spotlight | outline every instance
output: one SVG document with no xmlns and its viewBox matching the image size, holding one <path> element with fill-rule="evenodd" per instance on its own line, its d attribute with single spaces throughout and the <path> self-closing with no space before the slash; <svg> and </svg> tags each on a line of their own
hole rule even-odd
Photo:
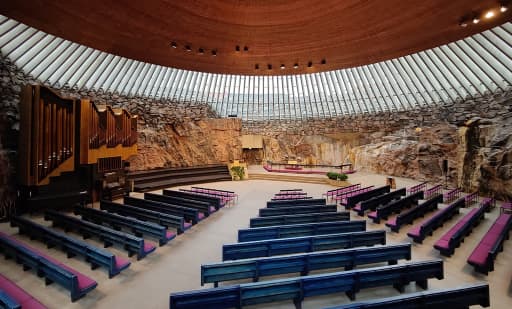
<svg viewBox="0 0 512 309">
<path fill-rule="evenodd" d="M 189 52 L 192 50 L 190 46 L 191 45 L 186 45 L 185 48 L 186 51 Z"/>
<path fill-rule="evenodd" d="M 283 64 L 281 64 L 280 68 L 281 70 L 285 69 L 285 65 Z"/>
<path fill-rule="evenodd" d="M 177 43 L 175 42 L 171 42 L 171 47 L 176 49 L 177 47 Z"/>
<path fill-rule="evenodd" d="M 508 9 L 507 5 L 505 4 L 501 4 L 500 7 L 500 12 L 503 13 L 507 11 Z"/>
<path fill-rule="evenodd" d="M 326 59 L 322 59 L 321 62 L 322 65 L 325 65 L 326 63 Z"/>
<path fill-rule="evenodd" d="M 485 13 L 484 17 L 487 19 L 489 19 L 495 16 L 495 15 L 494 11 L 491 10 L 489 11 L 486 13 Z"/>
<path fill-rule="evenodd" d="M 244 46 L 244 49 L 242 49 L 246 52 L 249 50 L 248 46 Z"/>
<path fill-rule="evenodd" d="M 255 64 L 255 69 L 258 70 L 259 68 L 259 64 Z"/>
<path fill-rule="evenodd" d="M 240 46 L 238 45 L 236 45 L 235 49 L 238 53 L 240 50 Z"/>
<path fill-rule="evenodd" d="M 211 52 L 212 56 L 215 56 L 213 57 L 217 56 L 217 51 L 216 50 L 212 50 Z"/>
<path fill-rule="evenodd" d="M 312 68 L 312 61 L 309 61 L 307 66 L 310 68 L 311 66 Z"/>
<path fill-rule="evenodd" d="M 463 20 L 465 21 L 461 21 L 459 22 L 459 26 L 460 26 L 464 28 L 468 26 L 468 25 L 467 21 Z"/>
<path fill-rule="evenodd" d="M 298 69 L 299 66 L 298 63 L 295 63 L 293 67 L 294 69 Z"/>
<path fill-rule="evenodd" d="M 203 48 L 199 48 L 198 51 L 199 54 L 203 55 L 204 53 L 204 49 Z"/>
<path fill-rule="evenodd" d="M 475 24 L 478 24 L 480 22 L 480 18 L 478 17 L 474 17 L 472 21 L 474 25 Z"/>
<path fill-rule="evenodd" d="M 272 65 L 270 64 L 267 65 L 268 69 L 268 70 L 272 70 Z"/>
</svg>

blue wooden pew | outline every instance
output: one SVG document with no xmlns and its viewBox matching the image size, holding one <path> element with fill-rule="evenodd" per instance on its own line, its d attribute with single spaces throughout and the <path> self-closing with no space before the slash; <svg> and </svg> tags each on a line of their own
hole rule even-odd
<svg viewBox="0 0 512 309">
<path fill-rule="evenodd" d="M 386 241 L 386 236 L 385 231 L 381 230 L 376 231 L 357 232 L 347 233 L 311 236 L 277 239 L 248 242 L 223 245 L 223 261 L 260 257 L 266 257 L 287 254 L 347 248 L 362 246 L 371 246 L 377 244 L 385 245 Z"/>
<path fill-rule="evenodd" d="M 397 190 L 381 195 L 376 196 L 367 200 L 362 201 L 357 205 L 352 208 L 360 216 L 364 216 L 365 211 L 370 210 L 375 210 L 378 206 L 385 205 L 395 200 L 397 200 L 406 195 L 406 188 L 402 188 Z"/>
<path fill-rule="evenodd" d="M 267 217 L 250 218 L 250 228 L 270 226 L 285 225 L 308 223 L 324 222 L 343 221 L 350 221 L 350 214 L 347 212 L 336 212 L 334 213 L 324 213 L 304 214 L 288 215 Z"/>
<path fill-rule="evenodd" d="M 120 215 L 114 214 L 91 208 L 82 207 L 81 205 L 74 208 L 74 214 L 77 214 L 81 216 L 83 220 L 89 221 L 99 225 L 105 224 L 119 231 L 123 227 L 131 231 L 138 237 L 145 235 L 157 238 L 161 247 L 176 237 L 176 233 L 168 231 L 165 227 L 155 223 L 143 221 L 129 217 L 125 217 Z"/>
<path fill-rule="evenodd" d="M 411 293 L 387 298 L 375 299 L 362 302 L 353 303 L 327 308 L 325 309 L 385 309 L 408 308 L 423 308 L 442 309 L 469 308 L 470 306 L 479 305 L 483 307 L 490 307 L 490 302 L 489 287 L 488 283 L 479 283 L 455 288 Z"/>
<path fill-rule="evenodd" d="M 207 196 L 203 195 L 186 192 L 180 191 L 170 190 L 164 189 L 162 192 L 163 195 L 187 200 L 197 201 L 209 203 L 210 205 L 211 206 L 215 208 L 215 210 L 219 210 L 223 205 L 222 200 L 218 197 Z"/>
<path fill-rule="evenodd" d="M 401 213 L 397 216 L 392 218 L 385 223 L 386 226 L 390 227 L 393 232 L 398 232 L 401 227 L 406 224 L 411 224 L 416 218 L 424 216 L 425 214 L 434 210 L 438 208 L 438 204 L 443 202 L 443 195 L 439 194 L 415 207 L 412 208 Z"/>
<path fill-rule="evenodd" d="M 272 201 L 267 201 L 267 208 L 271 208 L 290 207 L 302 206 L 317 205 L 326 205 L 326 199 L 322 198 L 323 199 L 316 199 L 298 200 L 294 200 Z"/>
<path fill-rule="evenodd" d="M 78 255 L 84 257 L 86 261 L 91 264 L 91 269 L 95 269 L 100 266 L 104 267 L 108 270 L 109 278 L 111 278 L 130 266 L 131 262 L 115 255 L 105 250 L 101 249 L 82 241 L 66 235 L 22 217 L 11 217 L 11 226 L 19 228 L 19 234 L 25 234 L 31 238 L 40 240 L 47 244 L 48 248 L 56 247 L 60 248 L 67 253 L 68 258 Z"/>
<path fill-rule="evenodd" d="M 258 228 L 240 229 L 238 232 L 238 242 L 257 241 L 257 240 L 274 239 L 296 237 L 331 234 L 335 234 L 351 232 L 362 231 L 366 231 L 366 221 L 362 220 L 357 221 L 325 222 L 279 226 L 263 227 Z"/>
<path fill-rule="evenodd" d="M 193 200 L 189 200 L 181 198 L 172 197 L 164 195 L 151 193 L 144 193 L 144 200 L 154 201 L 184 208 L 184 210 L 193 210 L 196 212 L 184 213 L 184 215 L 187 220 L 191 220 L 196 223 L 203 218 L 198 218 L 196 213 L 200 213 L 202 217 L 203 216 L 209 216 L 209 214 L 216 211 L 215 207 L 206 202 Z"/>
<path fill-rule="evenodd" d="M 426 290 L 428 283 L 428 279 L 435 278 L 440 280 L 444 278 L 443 260 L 433 260 L 380 267 L 361 269 L 317 275 L 250 283 L 218 288 L 204 289 L 193 291 L 174 293 L 170 295 L 170 309 L 193 308 L 239 308 L 243 306 L 267 303 L 286 300 L 292 300 L 296 308 L 300 308 L 304 298 L 345 292 L 350 299 L 355 299 L 355 295 L 362 289 L 386 286 L 392 286 L 401 292 L 408 283 L 414 282 Z"/>
<path fill-rule="evenodd" d="M 425 220 L 418 225 L 409 230 L 407 235 L 412 238 L 414 242 L 421 243 L 427 236 L 432 235 L 433 231 L 439 227 L 443 225 L 443 223 L 450 219 L 455 215 L 459 213 L 461 207 L 464 207 L 465 203 L 464 198 L 461 198 L 444 208 L 439 210 L 431 217 Z"/>
<path fill-rule="evenodd" d="M 390 192 L 390 186 L 388 185 L 386 186 L 380 187 L 369 191 L 363 192 L 359 194 L 347 197 L 346 202 L 344 205 L 345 209 L 350 209 L 354 207 L 357 203 L 385 194 Z"/>
<path fill-rule="evenodd" d="M 116 213 L 121 215 L 135 218 L 140 220 L 154 222 L 167 228 L 174 228 L 177 230 L 177 234 L 180 234 L 189 229 L 193 224 L 185 222 L 183 217 L 174 216 L 167 214 L 159 212 L 116 203 L 102 200 L 100 203 L 100 209 L 105 210 L 110 213 Z"/>
<path fill-rule="evenodd" d="M 380 223 L 380 219 L 386 219 L 393 213 L 399 213 L 402 209 L 407 208 L 418 205 L 419 200 L 424 198 L 423 191 L 418 192 L 414 193 L 396 201 L 390 203 L 386 205 L 380 206 L 374 211 L 368 214 L 368 217 L 372 219 L 374 223 Z"/>
<path fill-rule="evenodd" d="M 47 210 L 44 214 L 44 219 L 48 221 L 51 220 L 54 226 L 60 226 L 66 231 L 74 230 L 83 235 L 84 239 L 94 235 L 104 242 L 104 246 L 108 247 L 114 244 L 119 244 L 128 252 L 129 256 L 136 254 L 138 261 L 157 249 L 153 244 L 144 241 L 144 239 L 137 237 L 133 235 L 118 231 L 85 221 L 74 217 L 68 216 L 52 210 Z"/>
<path fill-rule="evenodd" d="M 17 263 L 22 265 L 24 270 L 34 269 L 39 277 L 45 278 L 45 284 L 48 285 L 55 282 L 70 291 L 72 303 L 73 302 L 84 296 L 89 292 L 96 288 L 97 282 L 77 271 L 52 258 L 41 252 L 15 239 L 4 233 L 0 233 L 0 249 L 7 258 L 11 258 Z"/>
<path fill-rule="evenodd" d="M 404 244 L 347 249 L 325 252 L 306 253 L 291 256 L 277 257 L 269 257 L 243 260 L 201 265 L 201 285 L 208 283 L 213 283 L 216 288 L 219 282 L 232 280 L 252 278 L 254 282 L 258 281 L 262 276 L 270 276 L 293 273 L 299 273 L 303 276 L 314 270 L 323 270 L 342 267 L 346 270 L 352 270 L 355 266 L 375 263 L 388 262 L 390 266 L 396 264 L 398 260 L 404 259 L 411 260 L 411 243 Z"/>
<path fill-rule="evenodd" d="M 178 206 L 173 205 L 155 201 L 142 199 L 133 197 L 129 197 L 125 196 L 123 199 L 123 204 L 143 209 L 145 209 L 167 214 L 178 217 L 183 217 L 187 221 L 191 221 L 193 225 L 200 221 L 210 214 L 208 213 L 204 213 L 199 211 L 195 209 Z"/>
<path fill-rule="evenodd" d="M 263 208 L 259 210 L 259 216 L 262 217 L 278 216 L 287 215 L 299 214 L 316 213 L 328 212 L 332 213 L 337 211 L 337 205 L 318 205 L 304 206 L 290 207 L 268 208 Z"/>
</svg>

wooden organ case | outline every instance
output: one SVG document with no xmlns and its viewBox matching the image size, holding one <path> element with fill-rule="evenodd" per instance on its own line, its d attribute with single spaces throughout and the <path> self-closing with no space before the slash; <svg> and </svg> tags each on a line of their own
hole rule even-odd
<svg viewBox="0 0 512 309">
<path fill-rule="evenodd" d="M 137 154 L 137 118 L 124 109 L 114 109 L 110 106 L 96 104 L 90 100 L 66 98 L 46 87 L 38 85 L 29 85 L 23 88 L 20 105 L 20 130 L 18 179 L 19 205 L 26 209 L 36 209 L 50 207 L 68 206 L 77 203 L 96 201 L 102 198 L 113 199 L 121 197 L 128 189 L 125 174 L 128 158 Z"/>
</svg>

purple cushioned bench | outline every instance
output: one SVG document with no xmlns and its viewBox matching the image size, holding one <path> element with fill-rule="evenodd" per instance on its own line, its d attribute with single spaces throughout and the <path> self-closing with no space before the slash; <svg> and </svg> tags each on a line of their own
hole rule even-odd
<svg viewBox="0 0 512 309">
<path fill-rule="evenodd" d="M 8 279 L 0 274 L 0 289 L 4 291 L 19 304 L 20 304 L 23 309 L 45 309 L 46 307 L 33 297 L 24 290 Z"/>
<path fill-rule="evenodd" d="M 470 265 L 474 266 L 475 271 L 486 274 L 490 271 L 494 271 L 494 260 L 499 252 L 502 250 L 504 240 L 508 238 L 508 234 L 512 224 L 512 214 L 500 214 L 500 215 L 485 235 L 469 257 L 467 261 Z"/>
<path fill-rule="evenodd" d="M 55 259 L 47 255 L 41 251 L 34 248 L 4 233 L 0 232 L 0 237 L 6 238 L 17 245 L 26 249 L 30 251 L 34 254 L 45 259 L 50 262 L 59 267 L 75 275 L 77 279 L 78 287 L 78 291 L 71 291 L 72 295 L 72 301 L 74 301 L 73 294 L 76 293 L 81 296 L 85 295 L 87 293 L 97 287 L 97 282 L 85 275 Z"/>
<path fill-rule="evenodd" d="M 393 232 L 398 232 L 402 225 L 408 224 L 412 224 L 412 223 L 416 218 L 424 216 L 425 214 L 438 208 L 438 203 L 442 202 L 442 198 L 443 198 L 441 194 L 429 199 L 421 204 L 408 210 L 402 212 L 397 216 L 393 217 L 384 224 L 389 227 Z"/>
<path fill-rule="evenodd" d="M 462 238 L 471 231 L 472 227 L 477 225 L 480 221 L 479 217 L 483 218 L 485 210 L 484 208 L 474 208 L 460 220 L 447 232 L 434 244 L 434 248 L 440 251 L 442 255 L 448 256 L 452 255 L 456 247 L 458 247 L 462 241 Z"/>
<path fill-rule="evenodd" d="M 431 217 L 423 221 L 419 224 L 411 228 L 407 235 L 412 238 L 415 243 L 421 243 L 428 235 L 432 235 L 432 232 L 440 226 L 442 226 L 444 222 L 448 220 L 456 214 L 459 213 L 459 209 L 465 205 L 465 201 L 464 198 L 461 198 L 444 208 L 439 210 Z"/>
</svg>

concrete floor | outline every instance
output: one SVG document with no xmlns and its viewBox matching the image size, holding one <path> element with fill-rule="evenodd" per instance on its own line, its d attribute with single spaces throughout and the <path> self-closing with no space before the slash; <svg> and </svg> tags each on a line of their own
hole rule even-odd
<svg viewBox="0 0 512 309">
<path fill-rule="evenodd" d="M 55 284 L 45 287 L 44 281 L 31 272 L 23 272 L 21 267 L 10 260 L 0 262 L 0 272 L 26 290 L 50 308 L 169 308 L 169 294 L 173 292 L 204 288 L 200 286 L 200 264 L 221 261 L 222 244 L 236 242 L 237 229 L 248 227 L 249 218 L 257 216 L 258 210 L 280 189 L 301 188 L 312 196 L 317 197 L 334 187 L 326 185 L 256 180 L 234 182 L 220 182 L 203 185 L 205 187 L 235 191 L 239 196 L 239 202 L 234 206 L 224 208 L 140 261 L 132 258 L 132 266 L 112 279 L 108 279 L 108 273 L 103 269 L 91 270 L 88 265 L 80 258 L 67 259 L 63 252 L 55 249 L 48 249 L 39 241 L 29 241 L 27 237 L 18 235 L 16 229 L 9 227 L 7 223 L 0 224 L 0 230 L 12 234 L 17 238 L 29 242 L 31 246 L 41 249 L 52 256 L 94 279 L 98 282 L 98 287 L 83 298 L 74 303 L 70 302 L 69 292 Z M 493 210 L 456 251 L 451 258 L 441 257 L 431 245 L 469 210 L 463 208 L 460 214 L 443 227 L 437 230 L 420 245 L 413 244 L 413 261 L 443 258 L 446 276 L 444 280 L 429 279 L 429 288 L 449 288 L 480 281 L 489 281 L 491 296 L 491 308 L 505 309 L 512 307 L 512 246 L 509 240 L 495 262 L 495 270 L 487 276 L 475 273 L 465 261 L 500 212 L 498 207 Z M 350 302 L 344 294 L 337 294 L 304 299 L 303 308 L 320 308 Z M 361 183 L 365 185 L 384 185 L 386 176 L 358 172 L 349 176 L 350 183 Z M 390 287 L 363 290 L 356 295 L 358 300 L 398 295 L 397 291 Z M 387 232 L 387 244 L 401 243 L 410 241 L 406 234 L 410 227 L 405 227 L 398 233 Z M 293 308 L 292 302 L 283 302 L 251 307 L 256 308 Z M 395 177 L 398 188 L 418 184 L 413 180 Z M 378 225 L 368 221 L 368 230 L 385 229 L 384 222 Z M 126 252 L 119 248 L 115 247 L 107 249 L 126 258 Z M 39 215 L 33 215 L 30 219 L 48 225 Z M 416 291 L 416 286 L 412 284 L 406 287 L 407 292 Z M 87 239 L 92 244 L 102 245 L 93 239 Z M 352 213 L 352 219 L 362 219 Z"/>
</svg>

